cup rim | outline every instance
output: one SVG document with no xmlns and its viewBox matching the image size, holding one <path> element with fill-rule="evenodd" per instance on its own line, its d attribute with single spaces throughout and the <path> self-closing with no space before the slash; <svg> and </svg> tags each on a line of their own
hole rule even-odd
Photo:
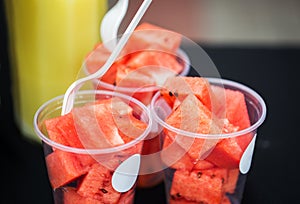
<svg viewBox="0 0 300 204">
<path fill-rule="evenodd" d="M 262 111 L 260 116 L 258 120 L 253 124 L 249 127 L 235 132 L 230 133 L 208 134 L 195 133 L 187 131 L 182 130 L 174 127 L 168 124 L 159 117 L 156 113 L 154 109 L 155 107 L 154 102 L 161 96 L 159 91 L 153 97 L 150 104 L 150 109 L 151 115 L 154 119 L 154 121 L 158 123 L 164 127 L 178 134 L 179 135 L 183 135 L 188 136 L 193 138 L 214 139 L 218 139 L 229 138 L 244 135 L 249 133 L 257 129 L 264 121 L 266 117 L 266 114 L 267 110 L 266 105 L 263 99 L 257 92 L 243 84 L 231 80 L 225 79 L 216 78 L 208 77 L 204 77 L 211 83 L 222 85 L 226 85 L 231 86 L 250 94 L 256 98 L 261 106 Z"/>
<path fill-rule="evenodd" d="M 98 86 L 99 85 L 104 88 L 110 90 L 112 90 L 124 93 L 138 93 L 147 92 L 158 91 L 160 88 L 161 87 L 157 85 L 153 85 L 145 87 L 126 87 L 118 86 L 108 83 L 102 81 L 97 79 L 96 79 L 92 82 Z M 185 76 L 189 73 L 190 69 L 190 63 L 191 63 L 190 59 L 187 54 L 183 49 L 179 48 L 178 49 L 176 53 L 184 63 L 183 71 L 178 74 L 180 76 Z M 89 73 L 86 66 L 85 67 L 85 63 L 83 67 L 85 75 L 89 75 Z"/>
<path fill-rule="evenodd" d="M 70 152 L 78 154 L 88 154 L 92 155 L 101 154 L 106 154 L 121 151 L 127 149 L 140 142 L 150 133 L 152 125 L 152 119 L 150 115 L 150 110 L 141 102 L 134 98 L 124 94 L 116 92 L 103 90 L 82 90 L 77 92 L 77 94 L 84 95 L 92 94 L 97 94 L 114 96 L 122 98 L 132 102 L 142 108 L 143 112 L 148 115 L 148 122 L 147 126 L 142 135 L 131 141 L 122 145 L 106 148 L 96 149 L 88 149 L 72 147 L 61 144 L 54 141 L 42 133 L 40 129 L 39 130 L 38 118 L 41 112 L 50 104 L 56 101 L 63 99 L 64 95 L 60 95 L 53 98 L 47 101 L 38 108 L 34 116 L 33 123 L 35 132 L 40 139 L 51 147 L 59 149 L 66 152 Z"/>
</svg>

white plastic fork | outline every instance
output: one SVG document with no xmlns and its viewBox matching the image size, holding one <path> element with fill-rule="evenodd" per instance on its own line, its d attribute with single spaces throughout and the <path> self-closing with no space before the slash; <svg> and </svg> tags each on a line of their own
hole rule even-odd
<svg viewBox="0 0 300 204">
<path fill-rule="evenodd" d="M 68 113 L 72 110 L 74 102 L 75 94 L 85 82 L 91 80 L 102 77 L 108 70 L 114 62 L 127 42 L 132 33 L 143 16 L 147 9 L 150 5 L 152 1 L 153 0 L 144 0 L 142 4 L 131 21 L 124 33 L 112 51 L 111 55 L 109 57 L 103 66 L 96 72 L 83 78 L 77 80 L 70 85 L 66 92 L 64 96 L 62 107 L 61 115 L 64 115 Z M 118 13 L 118 9 L 113 9 L 114 12 Z M 121 9 L 119 6 L 117 8 Z"/>
<path fill-rule="evenodd" d="M 118 1 L 105 15 L 101 22 L 100 31 L 102 42 L 104 42 L 104 45 L 107 49 L 111 51 L 116 47 L 117 43 L 117 38 L 119 27 L 127 11 L 128 5 L 128 0 L 118 0 Z"/>
</svg>

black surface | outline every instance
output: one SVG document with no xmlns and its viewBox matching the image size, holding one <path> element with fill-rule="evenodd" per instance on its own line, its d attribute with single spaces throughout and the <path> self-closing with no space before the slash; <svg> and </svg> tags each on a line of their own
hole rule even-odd
<svg viewBox="0 0 300 204">
<path fill-rule="evenodd" d="M 296 203 L 300 189 L 298 185 L 300 180 L 297 170 L 298 165 L 299 145 L 300 137 L 298 132 L 298 104 L 296 98 L 299 94 L 299 89 L 297 71 L 300 67 L 300 48 L 276 47 L 269 48 L 261 47 L 252 48 L 243 46 L 237 47 L 212 47 L 205 44 L 204 49 L 212 59 L 220 72 L 222 77 L 244 83 L 258 92 L 265 100 L 268 109 L 266 121 L 259 129 L 252 167 L 247 179 L 244 195 L 243 204 L 257 204 Z M 23 139 L 16 126 L 13 119 L 10 72 L 7 54 L 7 39 L 3 15 L 3 7 L 1 4 L 1 31 L 1 59 L 0 63 L 1 73 L 1 108 L 0 112 L 1 120 L 1 144 L 0 148 L 1 154 L 1 186 L 0 203 L 14 203 L 49 204 L 53 202 L 51 191 L 48 180 L 41 146 L 29 142 Z M 151 189 L 138 189 L 136 195 L 136 203 L 165 203 L 163 184 Z"/>
</svg>

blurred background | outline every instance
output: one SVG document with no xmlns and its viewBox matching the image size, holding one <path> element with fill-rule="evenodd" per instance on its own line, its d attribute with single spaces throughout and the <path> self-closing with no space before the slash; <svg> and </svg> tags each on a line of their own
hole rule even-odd
<svg viewBox="0 0 300 204">
<path fill-rule="evenodd" d="M 298 132 L 298 117 L 296 113 L 299 87 L 296 83 L 298 76 L 296 72 L 300 65 L 300 0 L 253 0 L 249 1 L 233 0 L 153 0 L 152 4 L 142 21 L 147 21 L 174 31 L 181 33 L 203 47 L 216 65 L 223 78 L 227 78 L 244 83 L 260 93 L 266 102 L 268 110 L 266 120 L 259 130 L 253 161 L 252 168 L 248 176 L 244 196 L 243 204 L 271 204 L 298 203 L 295 199 L 300 191 L 298 185 L 300 181 L 295 163 L 300 160 L 296 156 L 300 154 L 298 145 L 299 141 Z M 2 146 L 0 149 L 2 162 L 1 173 L 3 178 L 2 183 L 5 190 L 0 192 L 1 203 L 39 203 L 48 204 L 53 203 L 41 146 L 25 139 L 17 127 L 13 116 L 15 111 L 12 106 L 11 81 L 11 70 L 8 55 L 8 34 L 3 0 L 0 0 L 0 58 L 0 87 L 1 95 L 0 108 L 1 142 Z M 136 203 L 164 203 L 163 185 L 153 189 L 139 190 L 136 197 Z M 121 34 L 143 0 L 130 0 L 128 12 L 119 31 Z M 117 0 L 107 0 L 108 6 L 112 6 Z M 84 0 L 87 4 L 90 0 Z"/>
<path fill-rule="evenodd" d="M 164 0 L 153 0 L 151 7 L 151 12 L 147 12 L 143 19 L 183 34 L 194 41 L 208 44 L 221 46 L 225 45 L 234 46 L 300 46 L 300 0 L 253 0 L 249 1 L 233 0 Z M 126 20 L 128 21 L 140 4 L 141 0 L 131 0 Z M 109 0 L 109 5 L 112 5 L 117 1 L 113 0 Z"/>
</svg>

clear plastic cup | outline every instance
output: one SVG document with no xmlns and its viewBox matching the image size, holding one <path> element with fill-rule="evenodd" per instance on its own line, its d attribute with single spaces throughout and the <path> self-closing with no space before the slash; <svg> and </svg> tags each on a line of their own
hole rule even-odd
<svg viewBox="0 0 300 204">
<path fill-rule="evenodd" d="M 53 196 L 56 203 L 133 203 L 136 183 L 128 191 L 124 191 L 119 192 L 112 187 L 112 175 L 118 166 L 124 161 L 132 155 L 141 154 L 143 142 L 145 138 L 149 133 L 153 122 L 149 116 L 149 110 L 142 103 L 131 97 L 118 93 L 108 91 L 92 90 L 87 91 L 78 91 L 74 102 L 75 106 L 71 116 L 75 122 L 80 115 L 75 116 L 78 112 L 74 109 L 83 106 L 88 103 L 92 103 L 101 98 L 107 98 L 120 99 L 130 106 L 133 110 L 133 114 L 137 119 L 146 123 L 146 127 L 142 133 L 139 132 L 137 136 L 128 142 L 115 146 L 100 148 L 91 148 L 89 138 L 85 138 L 81 135 L 82 131 L 88 131 L 87 129 L 79 130 L 75 123 L 75 130 L 79 137 L 83 147 L 71 147 L 54 141 L 50 139 L 47 133 L 44 122 L 48 119 L 60 116 L 63 99 L 63 96 L 59 96 L 48 101 L 41 106 L 37 111 L 34 118 L 34 126 L 36 134 L 42 141 L 49 179 L 51 185 L 53 189 Z M 92 128 L 95 124 L 91 123 L 88 127 Z M 126 123 L 129 129 L 131 123 Z M 68 126 L 73 124 L 66 123 Z M 97 143 L 100 141 L 92 141 Z M 123 183 L 122 179 L 120 182 Z M 118 118 L 113 119 L 118 120 Z"/>
<path fill-rule="evenodd" d="M 154 123 L 158 124 L 158 132 L 165 143 L 160 153 L 163 166 L 166 195 L 167 203 L 232 203 L 237 204 L 241 203 L 247 174 L 250 168 L 257 132 L 257 130 L 264 121 L 266 116 L 266 106 L 262 97 L 250 88 L 242 84 L 229 80 L 214 78 L 207 78 L 211 85 L 218 86 L 233 90 L 238 90 L 244 94 L 247 109 L 250 121 L 250 127 L 240 130 L 234 132 L 226 133 L 216 131 L 216 134 L 199 134 L 187 131 L 189 126 L 190 127 L 198 123 L 194 121 L 179 121 L 182 128 L 176 128 L 165 122 L 172 111 L 172 109 L 160 93 L 156 93 L 151 103 L 151 113 Z M 188 114 L 197 114 L 197 108 L 192 109 Z M 245 140 L 249 141 L 246 143 L 237 143 Z M 196 155 L 192 160 L 193 154 Z M 246 145 L 242 148 L 242 144 Z M 225 93 L 220 92 L 221 95 Z M 219 108 L 215 106 L 216 110 Z"/>
<path fill-rule="evenodd" d="M 126 87 L 121 85 L 117 86 L 111 83 L 109 83 L 102 81 L 96 78 L 93 82 L 94 87 L 95 87 L 100 90 L 107 90 L 119 92 L 133 97 L 144 103 L 145 105 L 149 105 L 154 94 L 160 89 L 159 85 L 155 85 L 153 84 L 134 87 Z M 180 49 L 178 49 L 177 53 L 176 53 L 178 61 L 181 65 L 183 68 L 181 72 L 177 75 L 185 76 L 189 73 L 190 69 L 190 60 L 188 56 L 184 50 Z M 86 74 L 90 74 L 86 65 L 83 67 L 85 75 Z M 97 55 L 96 51 L 95 54 L 93 53 L 88 57 L 93 57 L 93 55 Z M 141 67 L 141 69 L 147 69 L 150 67 Z M 153 67 L 153 70 L 157 69 L 157 67 Z M 159 52 L 163 52 L 160 50 L 156 51 Z M 167 74 L 166 77 L 168 76 Z"/>
<path fill-rule="evenodd" d="M 183 49 L 179 48 L 175 53 L 167 52 L 160 48 L 154 48 L 142 50 L 142 51 L 147 52 L 148 51 L 160 53 L 165 52 L 175 56 L 177 61 L 182 67 L 181 73 L 175 73 L 165 67 L 149 66 L 140 67 L 136 72 L 148 72 L 150 69 L 153 73 L 157 72 L 154 70 L 160 70 L 161 74 L 158 77 L 161 82 L 161 84 L 145 84 L 138 86 L 131 86 L 133 85 L 125 86 L 123 81 L 118 85 L 113 85 L 115 84 L 103 81 L 103 79 L 97 79 L 93 80 L 92 85 L 95 89 L 102 90 L 107 90 L 121 93 L 135 98 L 140 101 L 144 104 L 148 106 L 149 105 L 154 94 L 159 90 L 161 85 L 165 81 L 168 76 L 172 75 L 176 75 L 185 76 L 189 74 L 190 68 L 190 58 Z M 138 187 L 145 188 L 152 187 L 162 182 L 163 180 L 163 176 L 162 172 L 154 172 L 156 173 L 144 174 L 139 176 L 138 183 Z M 83 73 L 89 76 L 90 72 L 89 67 L 91 61 L 101 64 L 102 59 L 106 53 L 103 49 L 104 49 L 103 44 L 98 44 L 98 49 L 94 49 L 87 57 L 83 67 Z M 149 155 L 154 154 L 160 150 L 158 138 L 151 136 L 144 140 L 143 155 Z M 146 168 L 147 169 L 153 169 L 153 166 L 160 166 L 160 163 L 155 160 L 147 160 L 147 162 L 141 161 L 142 168 L 147 172 Z M 141 51 L 137 47 L 132 50 L 124 52 L 119 59 L 125 59 L 130 54 Z M 142 34 L 143 35 L 148 32 L 139 31 L 132 34 L 134 36 Z M 127 74 L 129 78 L 137 73 L 133 71 Z M 113 72 L 116 68 L 111 67 L 109 73 Z M 153 32 L 157 34 L 161 32 L 159 32 Z M 102 57 L 100 53 L 103 53 Z M 93 62 L 91 66 L 94 66 Z M 137 79 L 138 82 L 141 79 Z"/>
</svg>

